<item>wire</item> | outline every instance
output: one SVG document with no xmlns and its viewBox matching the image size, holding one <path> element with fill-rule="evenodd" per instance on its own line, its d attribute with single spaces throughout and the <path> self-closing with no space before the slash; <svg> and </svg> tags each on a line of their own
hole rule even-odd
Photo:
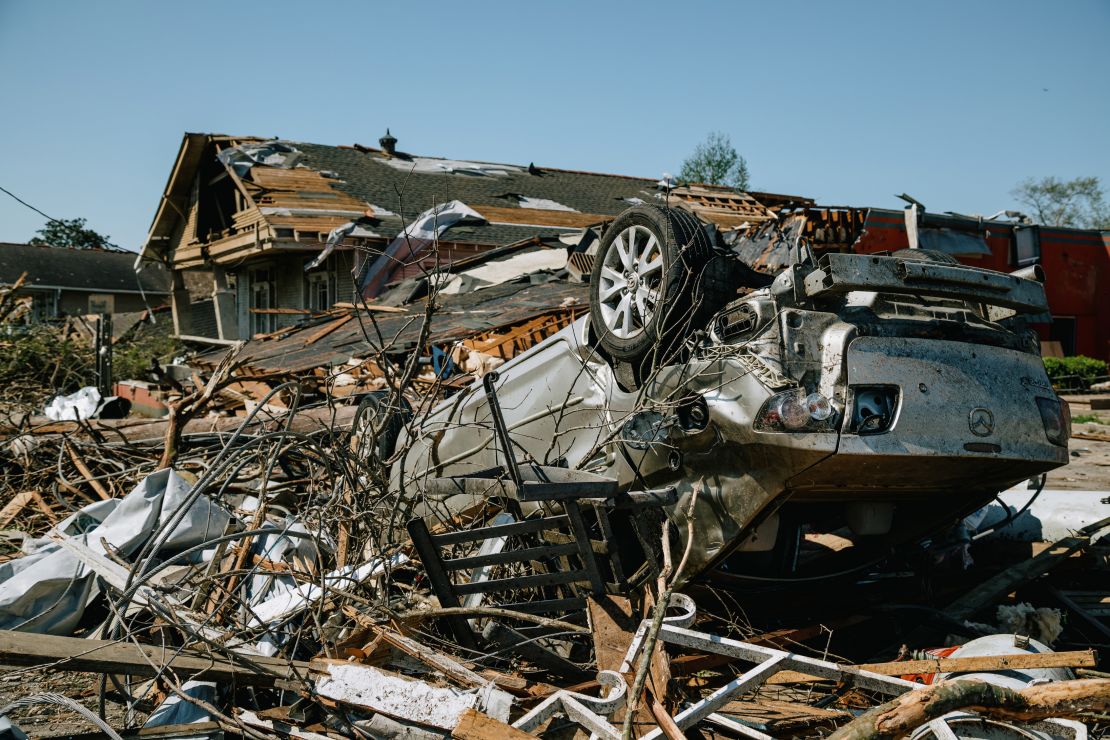
<svg viewBox="0 0 1110 740">
<path fill-rule="evenodd" d="M 0 186 L 0 191 L 6 194 L 19 203 L 47 219 L 47 221 L 57 224 L 76 233 L 81 230 L 73 224 L 50 216 L 38 208 L 25 201 L 4 187 Z M 107 237 L 103 237 L 103 243 L 102 248 L 112 251 L 131 252 L 109 242 Z M 83 222 L 85 219 L 78 219 Z M 145 302 L 145 294 L 143 297 Z"/>
<path fill-rule="evenodd" d="M 1009 515 L 1000 522 L 981 532 L 976 533 L 971 539 L 972 543 L 1010 525 L 1030 508 L 1037 499 L 1046 486 L 1047 478 L 1047 474 L 1041 474 L 1039 484 L 1035 492 L 1020 510 L 1010 511 L 1009 507 L 996 495 L 995 499 Z"/>
<path fill-rule="evenodd" d="M 41 210 L 20 198 L 10 191 L 0 185 L 0 190 L 21 204 L 44 217 L 49 221 L 56 223 L 69 228 L 69 224 L 63 221 L 54 218 L 45 213 Z"/>
<path fill-rule="evenodd" d="M 55 693 L 43 693 L 26 697 L 15 701 L 0 709 L 0 716 L 5 716 L 15 710 L 37 704 L 52 704 L 72 710 L 100 729 L 113 740 L 122 740 L 121 736 L 109 725 L 84 706 L 69 698 Z"/>
</svg>

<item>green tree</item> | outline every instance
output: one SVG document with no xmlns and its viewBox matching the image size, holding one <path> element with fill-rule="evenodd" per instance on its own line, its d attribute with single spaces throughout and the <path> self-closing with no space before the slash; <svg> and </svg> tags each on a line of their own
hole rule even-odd
<svg viewBox="0 0 1110 740">
<path fill-rule="evenodd" d="M 30 240 L 29 244 L 76 248 L 119 249 L 110 242 L 110 238 L 86 227 L 86 218 L 76 218 L 67 220 L 52 220 L 36 232 L 36 236 Z"/>
<path fill-rule="evenodd" d="M 703 143 L 697 145 L 692 155 L 684 161 L 680 174 L 680 179 L 690 182 L 729 186 L 737 190 L 747 190 L 749 186 L 749 174 L 746 161 L 732 145 L 729 137 L 721 132 L 711 132 Z"/>
<path fill-rule="evenodd" d="M 1035 220 L 1042 225 L 1083 228 L 1110 229 L 1110 208 L 1105 201 L 1100 179 L 1094 176 L 1063 180 L 1051 176 L 1038 179 L 1028 178 L 1010 192 L 1013 197 L 1032 210 Z"/>
</svg>

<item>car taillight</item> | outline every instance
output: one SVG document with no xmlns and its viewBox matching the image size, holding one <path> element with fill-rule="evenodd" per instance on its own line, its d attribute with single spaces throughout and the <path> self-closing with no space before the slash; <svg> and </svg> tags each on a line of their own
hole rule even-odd
<svg viewBox="0 0 1110 740">
<path fill-rule="evenodd" d="M 804 389 L 794 389 L 773 395 L 764 403 L 755 419 L 753 426 L 757 431 L 796 433 L 827 432 L 835 431 L 838 414 L 832 401 L 820 393 L 806 393 Z"/>
<path fill-rule="evenodd" d="M 1069 405 L 1057 397 L 1052 399 L 1037 396 L 1036 401 L 1041 417 L 1047 439 L 1052 443 L 1059 446 L 1067 447 L 1071 432 L 1071 415 Z"/>
</svg>

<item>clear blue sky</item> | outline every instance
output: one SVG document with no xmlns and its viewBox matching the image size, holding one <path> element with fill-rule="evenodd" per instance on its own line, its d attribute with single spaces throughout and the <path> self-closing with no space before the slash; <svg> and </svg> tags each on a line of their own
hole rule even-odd
<svg viewBox="0 0 1110 740">
<path fill-rule="evenodd" d="M 577 2 L 186 2 L 0 0 L 0 183 L 56 218 L 86 217 L 90 226 L 132 250 L 141 246 L 184 131 L 275 136 L 327 144 L 374 143 L 388 125 L 407 152 L 649 176 L 678 170 L 685 155 L 712 130 L 724 131 L 749 162 L 754 189 L 808 195 L 828 204 L 901 206 L 892 194 L 908 191 L 933 210 L 988 214 L 1015 205 L 1009 192 L 1024 177 L 1098 175 L 1110 187 L 1110 1 L 1028 2 L 847 2 L 843 3 Z M 44 223 L 41 218 L 0 193 L 0 241 L 25 241 Z"/>
</svg>

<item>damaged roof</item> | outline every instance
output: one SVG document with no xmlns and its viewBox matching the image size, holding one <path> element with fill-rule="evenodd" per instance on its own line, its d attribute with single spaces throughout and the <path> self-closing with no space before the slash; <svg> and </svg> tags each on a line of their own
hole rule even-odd
<svg viewBox="0 0 1110 740">
<path fill-rule="evenodd" d="M 770 218 L 770 212 L 752 197 L 723 187 L 695 186 L 663 190 L 655 179 L 567 170 L 540 166 L 445 159 L 361 146 L 339 146 L 205 134 L 186 134 L 144 250 L 171 258 L 176 268 L 199 267 L 210 261 L 228 263 L 273 247 L 313 250 L 322 248 L 331 230 L 355 220 L 360 226 L 343 243 L 352 246 L 388 243 L 420 215 L 436 205 L 459 200 L 485 220 L 467 220 L 441 233 L 442 242 L 477 245 L 502 245 L 537 236 L 551 236 L 606 222 L 635 202 L 678 204 L 721 226 L 729 228 Z"/>
<path fill-rule="evenodd" d="M 57 289 L 97 293 L 140 293 L 162 295 L 170 293 L 170 279 L 168 273 L 158 264 L 144 263 L 144 268 L 137 274 L 134 269 L 136 254 L 129 252 L 95 249 L 83 249 L 12 243 L 0 243 L 0 283 L 13 284 L 23 272 L 27 273 L 27 287 Z"/>
</svg>

